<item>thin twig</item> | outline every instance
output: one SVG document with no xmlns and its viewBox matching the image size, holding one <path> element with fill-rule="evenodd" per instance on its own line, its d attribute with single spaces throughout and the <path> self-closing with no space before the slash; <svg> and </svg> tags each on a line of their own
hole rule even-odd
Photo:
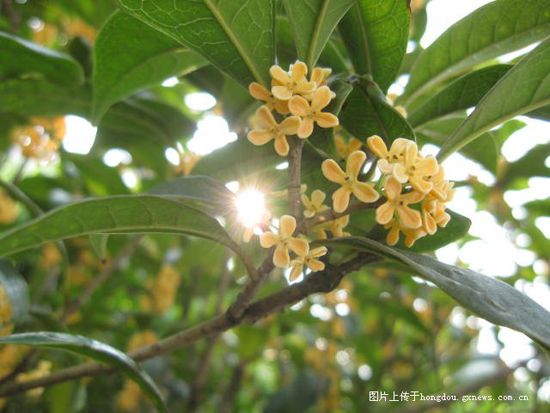
<svg viewBox="0 0 550 413">
<path fill-rule="evenodd" d="M 230 413 L 242 383 L 243 378 L 246 365 L 246 362 L 242 362 L 235 366 L 228 386 L 220 403 L 219 408 L 219 413 Z"/>
<path fill-rule="evenodd" d="M 288 191 L 289 213 L 297 219 L 301 216 L 300 212 L 301 202 L 301 166 L 302 150 L 304 143 L 304 139 L 294 138 L 289 140 L 289 145 L 290 147 L 288 157 L 288 172 L 289 180 Z"/>
<path fill-rule="evenodd" d="M 251 304 L 238 319 L 228 317 L 227 313 L 219 315 L 194 327 L 171 336 L 153 344 L 136 350 L 128 354 L 137 361 L 141 361 L 168 353 L 186 346 L 198 340 L 215 336 L 231 328 L 243 323 L 252 323 L 259 319 L 289 307 L 304 299 L 311 294 L 329 292 L 335 289 L 345 275 L 357 270 L 367 264 L 380 260 L 378 257 L 365 253 L 361 253 L 355 258 L 338 266 L 328 266 L 324 271 L 310 275 L 304 281 L 292 285 L 278 292 Z M 54 384 L 83 377 L 96 375 L 101 373 L 115 371 L 110 367 L 93 362 L 59 370 L 47 376 L 33 380 L 19 383 L 11 383 L 0 388 L 0 397 L 8 396 L 26 391 L 33 388 L 50 386 Z"/>
</svg>

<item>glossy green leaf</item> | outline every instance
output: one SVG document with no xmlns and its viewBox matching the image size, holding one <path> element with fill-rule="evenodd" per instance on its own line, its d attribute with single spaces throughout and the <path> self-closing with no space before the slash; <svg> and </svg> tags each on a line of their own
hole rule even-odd
<svg viewBox="0 0 550 413">
<path fill-rule="evenodd" d="M 29 311 L 29 293 L 26 281 L 8 261 L 2 259 L 0 262 L 0 285 L 4 290 L 10 303 L 12 314 L 9 323 L 17 324 L 25 318 Z M 5 326 L 0 321 L 0 332 Z"/>
<path fill-rule="evenodd" d="M 275 50 L 274 46 L 275 4 L 274 0 L 249 0 L 245 2 L 204 0 L 199 2 L 190 0 L 151 0 L 147 1 L 137 0 L 119 0 L 124 10 L 156 29 L 170 36 L 184 45 L 201 54 L 222 71 L 228 74 L 245 87 L 254 80 L 268 86 L 270 80 L 269 69 L 274 62 Z"/>
<path fill-rule="evenodd" d="M 546 160 L 550 155 L 550 144 L 542 144 L 536 146 L 528 152 L 520 159 L 507 165 L 502 176 L 501 181 L 502 185 L 507 185 L 511 182 L 517 179 L 525 179 L 538 176 L 539 177 L 550 177 L 550 167 L 546 165 Z"/>
<path fill-rule="evenodd" d="M 329 244 L 347 245 L 353 248 L 366 251 L 401 262 L 413 269 L 424 279 L 435 284 L 464 307 L 493 323 L 514 329 L 525 334 L 546 348 L 550 350 L 550 313 L 517 289 L 504 282 L 464 268 L 447 265 L 427 256 L 387 246 L 367 238 L 349 237 L 323 242 Z"/>
<path fill-rule="evenodd" d="M 354 66 L 356 73 L 361 75 L 370 74 L 383 91 L 387 91 L 388 87 L 394 82 L 406 52 L 408 37 L 409 39 L 410 12 L 407 7 L 407 2 L 402 0 L 386 0 L 382 1 L 362 0 L 357 0 L 339 24 L 339 29 Z"/>
<path fill-rule="evenodd" d="M 187 49 L 173 39 L 152 28 L 139 20 L 120 12 L 116 12 L 107 22 L 100 32 L 94 47 L 95 59 L 93 78 L 94 93 L 93 118 L 97 123 L 109 106 L 140 90 L 160 83 L 171 76 L 181 76 L 207 64 L 206 60 L 201 56 Z"/>
<path fill-rule="evenodd" d="M 283 0 L 287 12 L 294 36 L 295 45 L 298 53 L 298 59 L 305 62 L 311 70 L 314 66 L 320 54 L 334 29 L 340 20 L 349 9 L 355 0 Z"/>
<path fill-rule="evenodd" d="M 83 72 L 81 67 L 74 59 L 67 55 L 44 47 L 4 32 L 0 32 L 0 55 L 5 56 L 0 61 L 0 79 L 7 78 L 30 77 L 42 78 L 55 83 L 72 85 L 81 83 L 83 80 Z"/>
<path fill-rule="evenodd" d="M 373 135 L 379 135 L 388 143 L 400 137 L 410 139 L 415 139 L 414 133 L 411 127 L 408 123 L 391 105 L 387 103 L 384 96 L 376 84 L 364 77 L 362 78 L 357 78 L 352 82 L 354 87 L 343 106 L 339 118 L 343 127 L 357 138 L 364 141 L 369 137 Z"/>
<path fill-rule="evenodd" d="M 0 338 L 0 344 L 26 345 L 38 348 L 47 348 L 64 350 L 85 356 L 108 365 L 119 370 L 129 378 L 137 383 L 144 392 L 151 400 L 159 412 L 168 412 L 160 392 L 151 378 L 135 361 L 122 352 L 104 343 L 78 335 L 73 335 L 64 333 L 48 332 L 31 333 L 17 334 Z"/>
<path fill-rule="evenodd" d="M 128 196 L 114 196 L 85 200 L 55 209 L 41 217 L 30 221 L 0 235 L 0 255 L 6 255 L 36 247 L 53 240 L 97 233 L 111 234 L 122 233 L 170 233 L 197 236 L 212 240 L 232 248 L 236 247 L 234 242 L 217 221 L 203 212 L 190 206 L 187 200 L 173 196 L 130 195 Z"/>
<path fill-rule="evenodd" d="M 459 110 L 464 110 L 477 105 L 480 100 L 510 69 L 512 65 L 494 65 L 467 74 L 457 79 L 418 107 L 413 110 L 409 109 L 408 121 L 415 128 L 435 119 L 449 114 Z"/>
<path fill-rule="evenodd" d="M 485 96 L 479 103 L 474 111 L 445 143 L 437 156 L 441 161 L 485 132 L 511 118 L 544 106 L 550 104 L 550 39 L 542 43 L 527 55 L 504 76 Z M 548 11 L 550 15 L 550 5 Z"/>
<path fill-rule="evenodd" d="M 412 101 L 435 85 L 449 78 L 481 63 L 529 45 L 548 37 L 550 28 L 550 4 L 545 0 L 498 0 L 481 7 L 452 26 L 424 51 L 415 64 L 412 70 L 410 79 L 402 99 L 405 103 Z"/>
<path fill-rule="evenodd" d="M 549 106 L 545 106 L 530 112 L 526 113 L 525 116 L 531 117 L 531 118 L 543 120 L 550 121 L 550 104 Z"/>
</svg>

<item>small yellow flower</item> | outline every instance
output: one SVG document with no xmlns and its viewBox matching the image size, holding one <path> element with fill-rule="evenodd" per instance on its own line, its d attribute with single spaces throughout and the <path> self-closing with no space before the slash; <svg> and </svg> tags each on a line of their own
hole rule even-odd
<svg viewBox="0 0 550 413">
<path fill-rule="evenodd" d="M 335 212 L 341 212 L 345 211 L 349 204 L 349 200 L 352 193 L 362 202 L 368 203 L 375 202 L 379 197 L 378 192 L 374 189 L 372 184 L 358 181 L 357 178 L 362 166 L 366 159 L 366 154 L 361 151 L 356 151 L 349 155 L 346 166 L 346 172 L 344 172 L 334 160 L 330 159 L 324 161 L 322 165 L 322 171 L 325 177 L 331 181 L 342 186 L 332 194 L 333 202 L 333 208 Z"/>
<path fill-rule="evenodd" d="M 10 334 L 13 328 L 13 324 L 10 323 L 13 313 L 12 306 L 9 298 L 4 286 L 0 284 L 0 336 L 2 336 Z"/>
<path fill-rule="evenodd" d="M 19 212 L 17 204 L 13 201 L 11 197 L 10 197 L 2 191 L 0 191 L 0 224 L 10 224 L 14 222 L 17 218 Z"/>
<path fill-rule="evenodd" d="M 280 220 L 279 230 L 279 234 L 275 234 L 270 231 L 264 232 L 260 237 L 260 243 L 263 248 L 269 248 L 276 246 L 273 258 L 273 262 L 276 266 L 281 268 L 288 267 L 290 262 L 289 249 L 291 250 L 299 256 L 307 254 L 308 244 L 305 240 L 293 237 L 293 234 L 296 228 L 296 221 L 294 217 L 287 215 L 283 215 Z"/>
<path fill-rule="evenodd" d="M 305 63 L 298 61 L 296 63 L 290 66 L 290 72 L 285 72 L 279 65 L 273 65 L 270 69 L 270 73 L 273 79 L 273 83 L 271 91 L 275 98 L 282 100 L 289 100 L 294 94 L 309 95 L 315 90 L 316 84 L 308 81 L 306 77 L 308 69 Z"/>
<path fill-rule="evenodd" d="M 424 158 L 418 153 L 418 148 L 415 142 L 409 141 L 404 149 L 403 158 L 403 163 L 399 163 L 395 165 L 392 172 L 394 177 L 400 182 L 403 183 L 409 182 L 414 189 L 425 194 L 431 191 L 434 183 L 427 181 L 426 177 L 436 174 L 439 168 L 436 158 L 432 156 Z"/>
<path fill-rule="evenodd" d="M 304 266 L 307 266 L 312 272 L 316 272 L 324 270 L 325 264 L 321 261 L 317 259 L 327 253 L 327 248 L 323 246 L 309 250 L 309 244 L 307 247 L 306 254 L 300 256 L 290 262 L 292 269 L 289 279 L 291 281 L 293 281 L 300 276 L 299 275 L 303 273 Z"/>
<path fill-rule="evenodd" d="M 415 241 L 424 236 L 427 235 L 426 231 L 421 227 L 413 229 L 404 227 L 397 217 L 384 226 L 385 228 L 390 230 L 387 235 L 386 239 L 386 243 L 391 246 L 396 245 L 399 240 L 399 233 L 402 232 L 406 236 L 405 243 L 405 247 L 411 247 L 415 242 Z"/>
<path fill-rule="evenodd" d="M 288 106 L 288 100 L 282 100 L 275 98 L 273 94 L 262 85 L 256 82 L 254 82 L 249 85 L 249 91 L 253 98 L 259 100 L 264 101 L 269 110 L 276 110 L 280 115 L 285 115 L 290 113 Z"/>
<path fill-rule="evenodd" d="M 287 199 L 288 197 L 288 189 L 283 189 L 285 190 L 278 191 L 274 191 L 269 193 L 270 197 L 276 199 Z M 300 189 L 300 194 L 304 194 L 307 190 L 307 185 L 305 184 L 301 184 Z"/>
<path fill-rule="evenodd" d="M 379 159 L 377 165 L 381 172 L 387 175 L 392 173 L 394 165 L 403 161 L 403 152 L 409 140 L 402 138 L 398 138 L 393 142 L 389 151 L 388 150 L 383 140 L 377 135 L 373 135 L 367 139 L 367 144 L 369 148 Z"/>
<path fill-rule="evenodd" d="M 291 116 L 286 118 L 278 125 L 269 109 L 264 105 L 259 108 L 256 112 L 256 122 L 259 128 L 249 132 L 247 136 L 250 142 L 259 146 L 274 140 L 274 146 L 277 153 L 281 156 L 286 156 L 289 151 L 289 145 L 286 136 L 296 134 L 300 126 L 300 118 L 296 116 Z"/>
<path fill-rule="evenodd" d="M 342 159 L 346 159 L 351 153 L 361 149 L 362 145 L 362 142 L 355 138 L 351 138 L 348 143 L 345 142 L 341 135 L 335 133 L 334 138 L 336 149 L 338 153 Z"/>
<path fill-rule="evenodd" d="M 444 227 L 447 225 L 451 218 L 451 216 L 445 211 L 446 203 L 452 201 L 455 190 L 452 188 L 453 182 L 443 181 L 443 185 L 439 186 L 442 191 L 440 193 L 445 201 L 445 203 L 432 195 L 434 191 L 430 192 L 429 196 L 422 202 L 422 215 L 423 227 L 426 232 L 431 235 L 435 233 L 437 229 L 437 226 Z"/>
<path fill-rule="evenodd" d="M 40 261 L 40 266 L 44 268 L 49 268 L 60 263 L 62 260 L 62 256 L 59 250 L 55 244 L 50 242 L 46 244 L 42 247 L 42 258 Z"/>
<path fill-rule="evenodd" d="M 349 214 L 339 218 L 319 225 L 315 227 L 318 232 L 318 239 L 328 239 L 326 232 L 327 230 L 331 232 L 333 237 L 337 238 L 342 237 L 349 236 L 352 234 L 342 231 L 349 223 L 350 218 Z"/>
<path fill-rule="evenodd" d="M 38 365 L 36 369 L 25 373 L 21 373 L 16 376 L 16 382 L 21 383 L 33 380 L 49 375 L 51 370 L 52 365 L 50 361 L 41 360 Z M 36 398 L 41 396 L 44 390 L 43 386 L 26 391 L 26 395 L 30 397 Z"/>
<path fill-rule="evenodd" d="M 329 209 L 329 207 L 323 204 L 326 197 L 326 195 L 323 191 L 319 190 L 314 190 L 311 195 L 311 200 L 304 193 L 302 196 L 302 202 L 305 208 L 303 213 L 306 218 L 311 218 L 316 214 L 325 211 Z"/>
<path fill-rule="evenodd" d="M 327 85 L 327 80 L 330 75 L 331 75 L 332 71 L 332 69 L 328 68 L 323 68 L 317 67 L 313 69 L 313 70 L 310 77 L 310 81 L 316 84 L 317 87 L 319 87 Z"/>
<path fill-rule="evenodd" d="M 329 128 L 337 126 L 339 123 L 338 118 L 332 113 L 321 111 L 330 103 L 331 97 L 331 91 L 327 86 L 323 86 L 314 91 L 310 104 L 303 96 L 295 96 L 290 99 L 289 104 L 289 108 L 292 114 L 301 117 L 302 121 L 298 130 L 298 136 L 301 138 L 307 138 L 313 133 L 314 123 L 316 123 L 323 128 Z"/>
<path fill-rule="evenodd" d="M 177 270 L 172 266 L 165 264 L 162 267 L 158 275 L 147 282 L 148 295 L 141 298 L 141 306 L 146 311 L 152 310 L 157 314 L 162 314 L 174 305 L 176 294 L 181 282 L 181 278 Z"/>
<path fill-rule="evenodd" d="M 380 224 L 384 225 L 391 221 L 394 217 L 396 212 L 399 217 L 400 221 L 403 226 L 407 228 L 419 228 L 422 224 L 422 220 L 419 212 L 410 208 L 408 205 L 419 202 L 425 195 L 415 191 L 404 194 L 402 194 L 402 185 L 393 176 L 389 176 L 385 183 L 385 194 L 387 202 L 378 207 L 376 211 L 376 221 Z"/>
</svg>

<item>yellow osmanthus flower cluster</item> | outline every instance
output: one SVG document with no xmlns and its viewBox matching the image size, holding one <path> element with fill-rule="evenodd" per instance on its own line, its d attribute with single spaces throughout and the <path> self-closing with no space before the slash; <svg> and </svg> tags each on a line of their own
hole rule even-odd
<svg viewBox="0 0 550 413">
<path fill-rule="evenodd" d="M 16 202 L 4 192 L 5 191 L 0 190 L 0 224 L 8 225 L 14 222 L 19 214 L 19 210 Z"/>
<path fill-rule="evenodd" d="M 13 328 L 13 324 L 11 322 L 13 311 L 11 303 L 5 288 L 0 283 L 0 336 L 8 335 L 12 332 Z"/>
<path fill-rule="evenodd" d="M 45 360 L 41 360 L 38 365 L 36 369 L 28 372 L 18 374 L 16 377 L 16 382 L 21 383 L 28 381 L 35 380 L 49 375 L 51 371 L 52 363 Z M 43 386 L 26 391 L 26 395 L 30 397 L 36 398 L 41 396 L 44 390 Z"/>
<path fill-rule="evenodd" d="M 256 145 L 263 145 L 273 140 L 276 152 L 281 156 L 286 156 L 289 151 L 287 136 L 296 135 L 302 139 L 308 138 L 313 132 L 315 123 L 322 128 L 332 128 L 339 124 L 338 118 L 334 114 L 323 111 L 335 95 L 326 84 L 327 79 L 331 73 L 331 69 L 314 68 L 309 79 L 307 78 L 308 70 L 306 63 L 298 61 L 291 65 L 288 73 L 277 65 L 271 67 L 270 72 L 272 79 L 270 91 L 257 82 L 250 83 L 249 90 L 253 98 L 266 102 L 256 112 L 252 123 L 254 127 L 248 134 L 249 141 Z M 276 118 L 283 118 L 280 122 Z"/>
<path fill-rule="evenodd" d="M 59 117 L 50 119 L 46 118 L 31 118 L 29 122 L 33 125 L 14 129 L 11 139 L 15 143 L 20 146 L 24 157 L 45 160 L 51 160 L 54 155 L 59 148 L 62 141 L 66 133 L 65 117 Z"/>
<path fill-rule="evenodd" d="M 175 268 L 165 263 L 161 269 L 158 275 L 147 282 L 148 295 L 142 297 L 141 302 L 142 307 L 146 312 L 151 310 L 158 314 L 162 314 L 174 305 L 176 294 L 181 282 L 181 277 Z"/>
<path fill-rule="evenodd" d="M 377 165 L 385 178 L 384 190 L 387 201 L 376 209 L 376 221 L 390 229 L 386 240 L 389 245 L 394 245 L 398 242 L 400 231 L 406 236 L 405 244 L 408 248 L 413 245 L 415 241 L 426 235 L 435 233 L 438 226 L 442 227 L 446 226 L 450 219 L 450 215 L 445 211 L 447 203 L 451 201 L 454 195 L 453 183 L 444 179 L 444 170 L 433 156 L 425 157 L 421 155 L 415 142 L 405 139 L 396 139 L 392 144 L 389 151 L 384 141 L 377 135 L 368 138 L 367 143 L 372 152 L 379 158 Z M 409 205 L 420 203 L 420 211 L 413 209 Z"/>
</svg>

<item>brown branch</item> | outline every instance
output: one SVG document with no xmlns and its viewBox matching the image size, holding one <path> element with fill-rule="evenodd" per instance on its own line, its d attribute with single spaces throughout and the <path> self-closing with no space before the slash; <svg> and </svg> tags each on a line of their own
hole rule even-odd
<svg viewBox="0 0 550 413">
<path fill-rule="evenodd" d="M 301 166 L 302 150 L 305 140 L 297 138 L 290 138 L 289 141 L 290 148 L 288 156 L 288 163 L 289 161 L 288 172 L 289 180 L 288 191 L 289 213 L 297 219 L 301 216 L 300 212 L 301 202 Z"/>
<path fill-rule="evenodd" d="M 238 318 L 230 317 L 228 313 L 222 314 L 194 327 L 171 336 L 151 345 L 133 351 L 128 355 L 137 361 L 141 361 L 168 353 L 186 346 L 198 340 L 215 336 L 236 326 L 243 323 L 250 323 L 291 306 L 304 299 L 311 294 L 329 292 L 336 288 L 345 275 L 357 270 L 367 264 L 381 260 L 377 257 L 366 253 L 361 253 L 353 259 L 336 267 L 328 266 L 324 271 L 311 274 L 303 281 L 287 287 L 279 292 L 257 301 L 250 305 Z M 33 388 L 50 386 L 54 384 L 87 376 L 91 376 L 114 370 L 107 366 L 91 362 L 69 368 L 59 370 L 47 376 L 33 380 L 19 383 L 11 383 L 0 388 L 0 398 L 23 392 Z"/>
</svg>

